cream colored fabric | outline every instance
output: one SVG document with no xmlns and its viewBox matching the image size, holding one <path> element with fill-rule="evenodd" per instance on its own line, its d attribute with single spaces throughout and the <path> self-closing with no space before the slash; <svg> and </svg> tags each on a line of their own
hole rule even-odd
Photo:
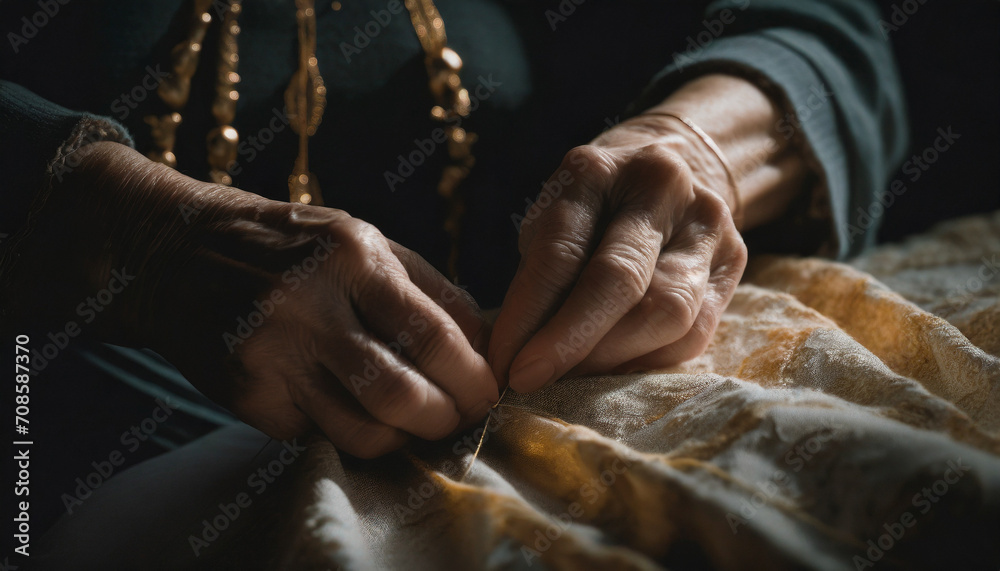
<svg viewBox="0 0 1000 571">
<path fill-rule="evenodd" d="M 75 525 L 111 525 L 121 542 L 152 541 L 156 559 L 133 547 L 115 563 L 139 565 L 309 569 L 648 569 L 675 568 L 772 569 L 949 568 L 1000 568 L 1000 267 L 975 289 L 968 279 L 1000 257 L 1000 215 L 958 221 L 905 244 L 881 248 L 850 266 L 816 259 L 755 259 L 703 357 L 657 374 L 568 379 L 532 395 L 509 394 L 491 422 L 480 457 L 464 482 L 458 481 L 468 465 L 477 434 L 423 445 L 372 463 L 339 456 L 329 443 L 315 439 L 287 469 L 228 529 L 194 558 L 189 539 L 238 492 L 249 491 L 245 477 L 271 460 L 280 447 L 251 460 L 260 439 L 249 438 L 245 428 L 227 430 L 110 482 L 104 511 L 134 505 L 149 478 L 178 479 L 190 457 L 231 466 L 234 485 L 157 501 L 173 514 L 153 540 L 98 516 L 97 505 Z M 52 533 L 52 546 L 77 533 L 65 522 Z M 91 550 L 113 551 L 116 544 L 90 534 Z M 161 508 L 142 498 L 150 519 Z M 72 552 L 53 548 L 52 563 Z M 206 484 L 188 474 L 192 489 Z"/>
</svg>

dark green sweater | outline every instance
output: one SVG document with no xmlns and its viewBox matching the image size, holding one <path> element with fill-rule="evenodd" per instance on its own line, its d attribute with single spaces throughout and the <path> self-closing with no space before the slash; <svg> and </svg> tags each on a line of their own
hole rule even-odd
<svg viewBox="0 0 1000 571">
<path fill-rule="evenodd" d="M 529 2 L 489 0 L 437 0 L 451 44 L 464 60 L 463 80 L 479 104 L 464 126 L 480 135 L 477 167 L 465 186 L 469 200 L 463 240 L 462 277 L 486 306 L 498 303 L 516 264 L 514 215 L 520 214 L 567 149 L 586 140 L 628 112 L 653 104 L 689 78 L 717 69 L 765 78 L 786 95 L 797 116 L 784 118 L 782 128 L 801 132 L 824 171 L 838 256 L 854 255 L 874 240 L 877 221 L 861 229 L 850 214 L 875 202 L 906 146 L 903 99 L 890 48 L 878 30 L 879 14 L 871 3 L 859 0 L 737 0 L 713 2 L 703 14 L 698 3 L 607 0 Z M 0 28 L 7 39 L 0 47 L 0 192 L 3 198 L 0 233 L 16 236 L 46 175 L 46 167 L 84 118 L 100 120 L 106 136 L 148 151 L 151 141 L 143 116 L 167 111 L 154 92 L 157 83 L 169 67 L 169 50 L 184 37 L 191 12 L 191 0 L 104 0 L 69 3 L 50 16 L 34 1 L 4 2 L 0 8 Z M 318 6 L 318 59 L 329 90 L 329 105 L 310 147 L 311 166 L 319 176 L 326 203 L 367 220 L 441 267 L 449 244 L 441 227 L 446 207 L 433 190 L 448 153 L 429 146 L 436 125 L 427 117 L 431 105 L 420 48 L 406 12 L 389 0 L 350 0 L 337 12 L 327 2 Z M 294 0 L 246 0 L 240 20 L 240 97 L 235 125 L 242 136 L 235 185 L 272 198 L 287 199 L 286 182 L 296 154 L 296 136 L 284 125 L 282 94 L 297 63 Z M 178 135 L 179 170 L 201 179 L 206 177 L 205 135 L 214 124 L 210 113 L 216 36 L 212 28 Z"/>
</svg>

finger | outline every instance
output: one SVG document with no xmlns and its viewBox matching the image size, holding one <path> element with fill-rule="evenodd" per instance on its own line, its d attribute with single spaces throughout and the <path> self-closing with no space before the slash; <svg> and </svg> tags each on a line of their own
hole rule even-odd
<svg viewBox="0 0 1000 571">
<path fill-rule="evenodd" d="M 718 242 L 715 229 L 707 232 L 701 224 L 687 224 L 673 237 L 660 255 L 649 287 L 638 304 L 619 320 L 586 357 L 585 362 L 588 369 L 607 370 L 675 342 L 689 332 L 697 318 L 710 285 L 712 266 Z"/>
<path fill-rule="evenodd" d="M 598 347 L 586 360 L 572 371 L 579 375 L 610 372 L 628 372 L 661 368 L 673 365 L 695 357 L 703 352 L 711 340 L 722 314 L 734 295 L 746 265 L 747 253 L 741 237 L 733 228 L 725 231 L 713 255 L 710 272 L 701 306 L 695 320 L 679 339 L 673 340 L 643 355 L 631 357 L 625 356 L 616 361 L 609 357 Z M 611 348 L 630 345 L 630 340 L 622 337 L 612 337 L 613 330 L 600 343 Z"/>
<path fill-rule="evenodd" d="M 466 291 L 449 280 L 420 255 L 390 240 L 390 247 L 405 269 L 411 281 L 422 291 L 450 315 L 465 335 L 475 351 L 485 355 L 490 334 L 490 327 L 481 309 L 473 297 Z"/>
<path fill-rule="evenodd" d="M 365 411 L 333 375 L 327 371 L 308 382 L 298 383 L 300 393 L 295 400 L 296 404 L 319 428 L 330 440 L 338 450 L 362 458 L 374 458 L 395 450 L 404 445 L 408 437 L 403 431 L 378 421 Z"/>
<path fill-rule="evenodd" d="M 561 191 L 557 201 L 553 191 L 544 190 L 521 224 L 519 244 L 522 260 L 509 288 L 494 326 L 488 356 L 498 379 L 504 380 L 516 355 L 549 318 L 556 313 L 580 275 L 593 249 L 600 221 L 601 205 L 607 191 L 613 183 L 614 169 L 610 160 L 603 152 L 592 147 L 578 147 L 567 154 L 560 168 L 546 183 L 546 189 L 559 189 L 569 180 L 569 186 Z"/>
<path fill-rule="evenodd" d="M 713 336 L 722 312 L 715 304 L 705 304 L 689 330 L 678 340 L 670 344 L 616 366 L 603 368 L 590 366 L 585 362 L 573 372 L 582 376 L 599 372 L 613 372 L 617 374 L 623 374 L 641 371 L 651 371 L 676 365 L 701 355 L 709 345 Z"/>
<path fill-rule="evenodd" d="M 510 366 L 510 385 L 517 390 L 534 390 L 562 375 L 582 360 L 622 315 L 641 300 L 650 282 L 662 245 L 676 224 L 675 220 L 694 199 L 690 170 L 684 162 L 655 145 L 650 145 L 635 152 L 618 172 L 612 172 L 611 183 L 603 186 L 602 208 L 615 213 L 615 218 L 605 231 L 597 250 L 581 272 L 579 281 L 555 316 L 520 349 Z"/>
<path fill-rule="evenodd" d="M 642 299 L 652 279 L 663 238 L 662 232 L 652 227 L 647 219 L 626 214 L 617 218 L 609 225 L 597 250 L 587 264 L 569 297 L 553 318 L 538 331 L 518 354 L 511 365 L 510 386 L 520 392 L 534 391 L 561 376 L 583 360 L 620 319 Z"/>
<path fill-rule="evenodd" d="M 327 319 L 327 329 L 320 334 L 323 342 L 315 344 L 316 356 L 320 363 L 333 373 L 363 407 L 378 421 L 426 439 L 437 439 L 448 435 L 457 425 L 460 419 L 453 399 L 440 388 L 425 378 L 408 362 L 366 331 L 352 314 L 340 314 L 337 319 Z"/>
<path fill-rule="evenodd" d="M 358 285 L 358 291 L 353 300 L 368 329 L 385 342 L 391 350 L 404 356 L 428 379 L 453 398 L 459 412 L 465 415 L 483 415 L 499 397 L 496 381 L 485 359 L 474 350 L 461 329 L 446 311 L 439 306 L 413 283 L 399 260 L 386 249 L 385 254 L 370 262 L 375 266 L 367 268 L 368 278 Z"/>
<path fill-rule="evenodd" d="M 661 259 L 658 269 L 654 274 L 650 287 L 640 302 L 627 313 L 600 341 L 585 359 L 587 365 L 598 370 L 608 370 L 613 367 L 656 350 L 677 341 L 691 329 L 701 308 L 707 287 L 708 270 L 706 259 L 705 268 L 692 268 L 680 271 L 662 270 L 662 266 L 675 265 L 676 259 L 665 262 Z"/>
</svg>

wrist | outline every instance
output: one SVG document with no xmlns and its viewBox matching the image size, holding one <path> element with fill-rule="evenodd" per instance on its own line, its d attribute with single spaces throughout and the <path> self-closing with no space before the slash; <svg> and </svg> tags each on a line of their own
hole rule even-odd
<svg viewBox="0 0 1000 571">
<path fill-rule="evenodd" d="M 725 201 L 734 217 L 738 216 L 741 209 L 736 180 L 732 175 L 728 162 L 719 148 L 714 149 L 706 141 L 707 136 L 688 125 L 689 120 L 681 119 L 682 115 L 675 117 L 667 111 L 656 109 L 629 119 L 598 136 L 592 144 L 609 149 L 637 149 L 654 144 L 680 157 L 690 167 L 695 184 L 719 196 Z"/>
<path fill-rule="evenodd" d="M 19 312 L 25 320 L 50 322 L 56 327 L 74 320 L 88 334 L 107 341 L 150 346 L 156 322 L 163 319 L 160 302 L 169 283 L 179 277 L 186 262 L 196 254 L 198 245 L 227 221 L 253 215 L 266 199 L 234 189 L 197 181 L 149 160 L 125 145 L 111 142 L 95 142 L 78 149 L 66 160 L 67 168 L 53 178 L 46 202 L 38 210 L 33 230 L 23 243 L 20 265 L 11 284 Z"/>
</svg>

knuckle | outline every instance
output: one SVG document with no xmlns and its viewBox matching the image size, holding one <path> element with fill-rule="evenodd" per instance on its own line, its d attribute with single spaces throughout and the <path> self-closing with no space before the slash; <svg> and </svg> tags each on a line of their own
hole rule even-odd
<svg viewBox="0 0 1000 571">
<path fill-rule="evenodd" d="M 734 230 L 725 233 L 719 242 L 712 264 L 713 268 L 713 280 L 727 289 L 735 289 L 743 275 L 748 261 L 748 249 L 741 235 Z"/>
<path fill-rule="evenodd" d="M 536 241 L 529 250 L 529 254 L 540 260 L 547 265 L 552 264 L 568 265 L 581 263 L 586 256 L 586 249 L 576 237 L 565 235 L 556 235 L 547 239 Z"/>
<path fill-rule="evenodd" d="M 589 182 L 608 181 L 612 177 L 614 170 L 611 159 L 606 151 L 594 145 L 581 145 L 571 149 L 566 153 L 561 168 L 576 173 L 582 178 L 585 185 Z"/>
<path fill-rule="evenodd" d="M 643 298 L 643 310 L 648 319 L 659 324 L 665 324 L 669 323 L 686 331 L 691 328 L 695 321 L 696 315 L 697 299 L 691 286 L 674 285 L 652 291 Z"/>
<path fill-rule="evenodd" d="M 596 289 L 599 294 L 613 300 L 622 300 L 630 307 L 635 306 L 645 295 L 652 276 L 653 269 L 650 264 L 640 258 L 637 252 L 629 249 L 594 257 L 590 263 L 596 283 Z"/>
<path fill-rule="evenodd" d="M 689 195 L 693 190 L 693 176 L 687 163 L 679 156 L 656 145 L 647 145 L 634 153 L 623 168 L 623 173 L 630 183 L 623 187 L 629 198 L 638 200 L 642 211 L 655 210 L 655 205 L 672 203 Z"/>
<path fill-rule="evenodd" d="M 342 270 L 332 277 L 337 281 L 333 283 L 344 283 L 345 277 L 353 296 L 357 299 L 361 292 L 366 292 L 384 281 L 376 278 L 385 274 L 386 266 L 382 262 L 384 253 L 388 247 L 388 242 L 378 229 L 372 225 L 356 219 L 352 219 L 340 230 L 343 237 L 341 254 L 338 258 Z"/>
<path fill-rule="evenodd" d="M 710 191 L 701 192 L 701 198 L 698 202 L 698 207 L 699 218 L 707 227 L 725 232 L 730 229 L 735 230 L 735 225 L 730 208 L 723 198 L 714 192 Z"/>
<path fill-rule="evenodd" d="M 667 150 L 656 144 L 649 144 L 639 149 L 630 162 L 630 166 L 645 176 L 662 182 L 671 183 L 683 181 L 690 181 L 692 175 L 690 168 L 685 160 L 677 154 Z"/>
<path fill-rule="evenodd" d="M 729 259 L 725 260 L 727 267 L 731 267 L 736 275 L 735 281 L 738 281 L 746 267 L 748 260 L 748 249 L 742 237 L 738 233 L 725 248 L 731 253 Z"/>
<path fill-rule="evenodd" d="M 528 278 L 550 291 L 558 291 L 565 287 L 574 280 L 587 255 L 586 248 L 575 239 L 567 236 L 563 236 L 545 240 L 536 241 L 527 252 L 524 270 Z"/>
<path fill-rule="evenodd" d="M 571 203 L 581 201 L 589 203 L 594 202 L 585 196 L 563 196 L 548 202 L 540 199 L 535 202 L 529 210 L 529 216 L 533 216 L 531 227 L 526 231 L 521 231 L 518 237 L 518 247 L 522 255 L 530 251 L 539 244 L 545 244 L 550 241 L 564 241 L 568 244 L 573 245 L 583 241 L 581 237 L 573 233 L 581 227 L 580 213 L 572 208 Z M 590 208 L 595 209 L 599 208 L 594 204 L 589 204 Z"/>
<path fill-rule="evenodd" d="M 718 321 L 714 315 L 706 315 L 705 319 L 697 319 L 691 328 L 689 335 L 691 335 L 691 345 L 690 349 L 691 353 L 686 359 L 694 358 L 703 353 L 708 347 L 713 337 Z"/>
<path fill-rule="evenodd" d="M 352 218 L 335 225 L 337 237 L 341 239 L 347 259 L 358 260 L 366 260 L 372 257 L 372 253 L 386 245 L 386 240 L 376 227 L 359 219 Z"/>
<path fill-rule="evenodd" d="M 339 276 L 344 277 L 343 269 L 356 270 L 353 266 L 358 262 L 367 258 L 367 253 L 364 249 L 363 244 L 356 241 L 354 234 L 338 227 L 336 231 L 331 233 L 331 238 L 340 244 L 338 255 L 330 260 L 335 262 L 330 266 L 337 266 Z M 351 271 L 351 275 L 357 272 Z"/>
</svg>

